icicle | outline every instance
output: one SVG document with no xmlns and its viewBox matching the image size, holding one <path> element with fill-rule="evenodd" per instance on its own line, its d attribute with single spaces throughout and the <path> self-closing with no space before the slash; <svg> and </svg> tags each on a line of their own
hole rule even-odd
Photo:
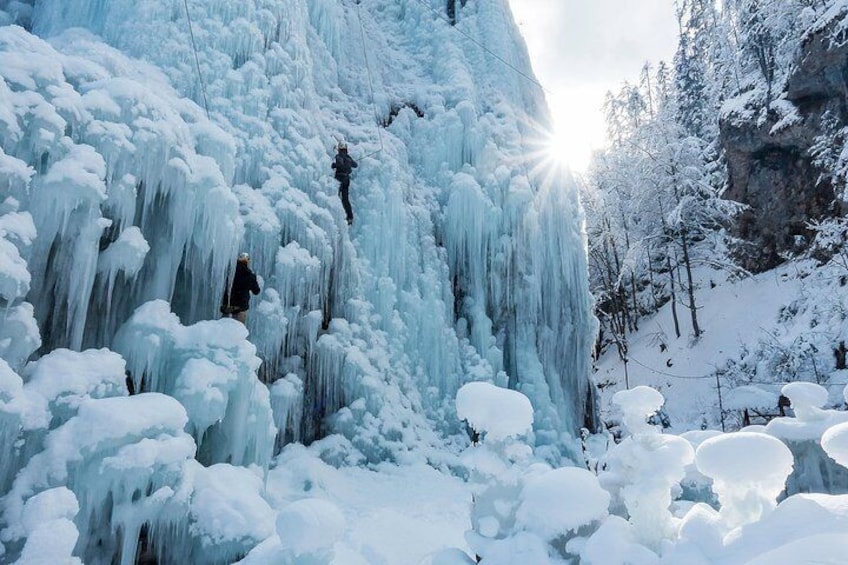
<svg viewBox="0 0 848 565">
<path fill-rule="evenodd" d="M 291 442 L 300 441 L 300 428 L 303 416 L 303 394 L 304 386 L 302 381 L 296 374 L 288 374 L 283 378 L 276 381 L 271 388 L 271 402 L 273 410 L 275 424 L 278 429 L 278 446 L 282 445 L 288 436 Z"/>
<path fill-rule="evenodd" d="M 21 379 L 4 360 L 0 358 L 0 440 L 4 446 L 14 446 L 21 432 L 22 425 L 21 420 L 21 413 L 24 409 L 23 398 L 23 384 Z M 17 460 L 12 449 L 8 449 L 6 454 L 0 462 L 0 492 L 7 492 L 13 477 L 17 470 L 16 464 Z"/>
</svg>

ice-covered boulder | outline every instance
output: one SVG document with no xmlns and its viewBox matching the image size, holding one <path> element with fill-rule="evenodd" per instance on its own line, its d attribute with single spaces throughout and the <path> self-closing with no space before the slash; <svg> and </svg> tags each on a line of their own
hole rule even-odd
<svg viewBox="0 0 848 565">
<path fill-rule="evenodd" d="M 87 561 L 122 559 L 123 564 L 134 558 L 141 527 L 151 523 L 151 530 L 173 530 L 183 519 L 187 505 L 186 493 L 181 491 L 185 463 L 195 455 L 193 439 L 183 431 L 187 419 L 184 408 L 174 399 L 160 394 L 144 394 L 139 396 L 82 400 L 75 415 L 47 436 L 44 450 L 33 456 L 17 476 L 4 502 L 3 515 L 6 527 L 2 532 L 3 541 L 20 540 L 32 532 L 33 512 L 46 505 L 32 497 L 64 485 L 73 492 L 79 502 L 79 511 L 74 521 L 83 541 L 76 551 Z M 56 508 L 71 508 L 63 503 Z"/>
<path fill-rule="evenodd" d="M 266 466 L 272 457 L 276 432 L 271 408 L 269 391 L 256 377 L 261 360 L 256 356 L 256 348 L 247 340 L 248 332 L 244 325 L 232 319 L 200 322 L 184 327 L 165 301 L 151 301 L 140 307 L 116 335 L 114 348 L 125 356 L 136 390 L 160 392 L 174 396 L 183 404 L 189 418 L 189 429 L 198 443 L 198 458 L 205 463 L 228 462 L 239 465 L 257 464 Z"/>
</svg>

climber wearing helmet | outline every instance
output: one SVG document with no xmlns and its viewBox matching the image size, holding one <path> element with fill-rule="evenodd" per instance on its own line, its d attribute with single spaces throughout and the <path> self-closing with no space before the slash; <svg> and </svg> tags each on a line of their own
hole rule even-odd
<svg viewBox="0 0 848 565">
<path fill-rule="evenodd" d="M 226 317 L 232 317 L 245 324 L 250 300 L 250 293 L 256 295 L 261 291 L 255 273 L 249 268 L 250 258 L 249 253 L 243 252 L 239 254 L 231 287 L 229 291 L 225 290 L 221 307 L 221 313 Z"/>
<path fill-rule="evenodd" d="M 337 153 L 334 161 L 331 166 L 335 171 L 335 178 L 340 182 L 339 193 L 346 216 L 347 223 L 350 225 L 353 221 L 353 214 L 349 198 L 350 175 L 353 168 L 359 167 L 356 162 L 348 153 L 347 145 L 344 141 L 340 141 L 337 146 Z"/>
</svg>

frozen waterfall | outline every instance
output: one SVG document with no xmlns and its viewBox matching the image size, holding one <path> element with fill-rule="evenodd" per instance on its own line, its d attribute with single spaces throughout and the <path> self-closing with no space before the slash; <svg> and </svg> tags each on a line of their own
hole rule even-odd
<svg viewBox="0 0 848 565">
<path fill-rule="evenodd" d="M 39 495 L 63 499 L 64 541 L 87 562 L 132 561 L 137 551 L 177 548 L 186 561 L 205 560 L 216 543 L 220 562 L 229 562 L 264 539 L 260 525 L 230 537 L 215 532 L 203 511 L 233 495 L 223 485 L 239 476 L 246 496 L 259 497 L 261 476 L 282 444 L 341 434 L 369 463 L 427 461 L 443 438 L 465 434 L 452 401 L 462 384 L 485 381 L 524 392 L 534 406 L 533 442 L 555 458 L 571 452 L 576 431 L 595 416 L 588 374 L 593 328 L 581 212 L 573 179 L 536 156 L 548 117 L 541 89 L 501 61 L 530 73 L 526 52 L 504 0 L 464 3 L 453 15 L 462 35 L 438 15 L 445 3 L 425 0 L 189 0 L 197 60 L 183 3 L 170 0 L 43 0 L 0 4 L 0 439 L 15 452 L 0 465 L 4 494 L 0 554 L 19 555 L 33 532 L 20 518 Z M 252 302 L 247 327 L 219 317 L 218 306 L 237 253 L 249 251 L 263 290 Z M 334 144 L 344 138 L 359 163 L 350 187 L 356 222 L 347 227 L 330 168 Z M 90 479 L 98 469 L 108 473 L 104 489 L 94 489 Z M 126 399 L 125 378 L 142 394 Z"/>
</svg>

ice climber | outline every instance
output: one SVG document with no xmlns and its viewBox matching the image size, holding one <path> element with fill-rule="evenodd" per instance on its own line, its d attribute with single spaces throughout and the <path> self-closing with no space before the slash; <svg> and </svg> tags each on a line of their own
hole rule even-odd
<svg viewBox="0 0 848 565">
<path fill-rule="evenodd" d="M 221 307 L 221 313 L 226 317 L 232 317 L 245 324 L 250 300 L 250 293 L 256 295 L 261 291 L 255 274 L 249 267 L 250 258 L 248 253 L 243 252 L 239 254 L 231 288 L 229 292 L 225 289 L 224 295 Z"/>
<path fill-rule="evenodd" d="M 348 153 L 346 142 L 338 142 L 335 159 L 331 166 L 335 171 L 335 178 L 340 182 L 339 194 L 345 211 L 347 223 L 350 225 L 353 221 L 353 214 L 349 198 L 349 194 L 350 176 L 352 169 L 358 167 L 357 163 Z"/>
</svg>

